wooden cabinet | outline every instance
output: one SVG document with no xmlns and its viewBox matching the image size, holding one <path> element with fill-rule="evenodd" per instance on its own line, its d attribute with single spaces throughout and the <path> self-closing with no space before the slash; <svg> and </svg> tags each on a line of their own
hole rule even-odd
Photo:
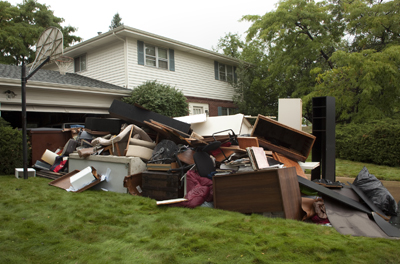
<svg viewBox="0 0 400 264">
<path fill-rule="evenodd" d="M 307 158 L 311 150 L 316 137 L 310 134 L 290 127 L 271 119 L 261 115 L 258 115 L 256 122 L 253 128 L 251 136 L 258 138 L 259 145 L 270 150 L 281 153 L 282 154 L 297 161 L 306 161 Z"/>
<path fill-rule="evenodd" d="M 71 137 L 71 132 L 63 132 L 62 129 L 54 128 L 32 128 L 29 132 L 32 150 L 32 157 L 31 164 L 34 164 L 37 160 L 41 160 L 43 154 L 48 148 L 50 151 L 54 151 L 59 148 L 63 148 L 67 142 Z"/>
<path fill-rule="evenodd" d="M 283 212 L 286 219 L 302 220 L 301 198 L 299 186 L 295 168 L 290 166 L 290 168 L 272 169 L 223 175 L 213 176 L 213 183 L 214 205 L 215 208 L 246 213 Z"/>
</svg>

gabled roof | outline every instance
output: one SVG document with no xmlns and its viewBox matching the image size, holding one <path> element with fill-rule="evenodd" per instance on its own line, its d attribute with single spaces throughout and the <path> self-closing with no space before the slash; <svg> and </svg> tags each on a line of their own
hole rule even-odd
<svg viewBox="0 0 400 264">
<path fill-rule="evenodd" d="M 88 51 L 91 49 L 109 44 L 113 42 L 120 41 L 127 37 L 133 38 L 156 45 L 162 46 L 189 53 L 219 61 L 222 63 L 239 64 L 240 60 L 212 51 L 162 36 L 154 34 L 134 28 L 123 25 L 113 30 L 106 32 L 97 36 L 64 49 L 64 54 L 73 57 L 78 56 L 83 53 Z"/>
<path fill-rule="evenodd" d="M 131 90 L 125 88 L 97 80 L 73 73 L 66 73 L 66 75 L 63 75 L 56 71 L 40 69 L 30 78 L 28 82 L 39 82 L 53 84 L 68 85 L 84 87 L 99 88 L 116 90 L 127 91 Z M 6 78 L 7 79 L 15 79 L 21 82 L 21 67 L 12 65 L 0 64 L 0 79 Z M 27 68 L 27 76 L 29 71 L 29 68 Z"/>
</svg>

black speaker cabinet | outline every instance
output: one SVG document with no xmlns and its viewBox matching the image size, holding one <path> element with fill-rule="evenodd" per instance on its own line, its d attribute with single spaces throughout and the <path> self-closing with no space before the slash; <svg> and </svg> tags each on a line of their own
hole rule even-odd
<svg viewBox="0 0 400 264">
<path fill-rule="evenodd" d="M 335 97 L 313 97 L 312 102 L 313 119 L 312 122 L 312 132 L 316 139 L 312 148 L 312 162 L 320 162 L 320 166 L 312 170 L 311 175 L 311 180 L 320 179 L 322 174 L 322 178 L 330 181 L 335 182 L 335 117 Z"/>
</svg>

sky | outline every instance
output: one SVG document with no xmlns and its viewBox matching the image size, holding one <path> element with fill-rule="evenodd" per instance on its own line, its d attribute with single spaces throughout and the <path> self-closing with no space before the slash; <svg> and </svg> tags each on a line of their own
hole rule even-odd
<svg viewBox="0 0 400 264">
<path fill-rule="evenodd" d="M 251 22 L 239 22 L 243 15 L 262 15 L 275 9 L 275 5 L 279 0 L 203 0 L 199 1 L 179 0 L 151 0 L 134 1 L 124 0 L 96 0 L 38 0 L 39 3 L 48 5 L 56 16 L 66 19 L 62 26 L 70 25 L 79 29 L 74 34 L 86 40 L 96 36 L 98 32 L 108 32 L 113 17 L 117 12 L 122 19 L 122 23 L 127 26 L 210 50 L 218 45 L 218 40 L 228 33 L 237 33 L 244 37 L 247 29 L 251 26 Z M 23 0 L 5 0 L 13 5 L 20 4 Z"/>
</svg>

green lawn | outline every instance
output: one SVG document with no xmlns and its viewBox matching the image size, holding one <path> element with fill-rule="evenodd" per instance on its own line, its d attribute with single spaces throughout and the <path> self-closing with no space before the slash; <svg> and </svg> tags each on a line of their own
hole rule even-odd
<svg viewBox="0 0 400 264">
<path fill-rule="evenodd" d="M 12 176 L 0 176 L 0 263 L 197 263 L 271 263 L 280 262 L 303 263 L 399 263 L 398 253 L 400 245 L 400 241 L 396 240 L 346 236 L 337 233 L 334 228 L 290 220 L 266 218 L 260 215 L 249 215 L 207 208 L 188 209 L 167 207 L 157 207 L 154 200 L 125 194 L 89 190 L 82 193 L 70 193 L 47 184 L 50 180 L 42 178 L 17 179 Z"/>
</svg>

